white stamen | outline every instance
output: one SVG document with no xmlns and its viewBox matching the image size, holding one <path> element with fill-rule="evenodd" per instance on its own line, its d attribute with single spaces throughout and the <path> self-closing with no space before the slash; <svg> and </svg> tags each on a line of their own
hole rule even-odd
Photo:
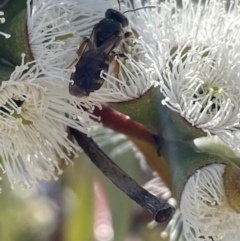
<svg viewBox="0 0 240 241">
<path fill-rule="evenodd" d="M 222 175 L 224 171 L 225 165 L 221 164 L 212 164 L 198 170 L 194 175 L 190 177 L 186 184 L 181 198 L 180 209 L 182 214 L 184 234 L 187 240 L 192 240 L 197 241 L 208 240 L 211 236 L 214 241 L 224 241 L 228 240 L 235 241 L 239 241 L 240 233 L 238 228 L 240 224 L 240 214 L 238 214 L 229 206 L 224 189 Z"/>
</svg>

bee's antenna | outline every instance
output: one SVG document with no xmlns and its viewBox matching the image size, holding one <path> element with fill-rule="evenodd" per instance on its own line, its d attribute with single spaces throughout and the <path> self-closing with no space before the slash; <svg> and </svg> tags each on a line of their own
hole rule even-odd
<svg viewBox="0 0 240 241">
<path fill-rule="evenodd" d="M 120 0 L 117 0 L 119 7 L 119 12 L 121 12 L 121 7 Z"/>
<path fill-rule="evenodd" d="M 156 8 L 156 6 L 147 6 L 143 7 L 130 10 L 128 10 L 122 13 L 124 14 L 130 12 L 134 12 L 142 9 L 151 8 Z"/>
<path fill-rule="evenodd" d="M 124 0 L 117 0 L 119 7 L 119 12 L 121 12 L 121 3 L 125 3 Z"/>
</svg>

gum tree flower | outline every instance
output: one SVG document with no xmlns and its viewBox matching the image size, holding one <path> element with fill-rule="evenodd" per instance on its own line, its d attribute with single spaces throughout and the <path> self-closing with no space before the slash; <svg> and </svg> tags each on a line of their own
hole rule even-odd
<svg viewBox="0 0 240 241">
<path fill-rule="evenodd" d="M 239 95 L 239 62 L 240 60 L 237 49 L 239 48 L 239 10 L 238 5 L 232 2 L 227 10 L 224 2 L 216 1 L 207 1 L 203 7 L 200 1 L 197 5 L 188 1 L 183 1 L 183 8 L 176 8 L 176 3 L 170 1 L 160 5 L 159 9 L 153 9 L 150 14 L 145 13 L 141 16 L 144 20 L 138 21 L 140 17 L 136 18 L 135 24 L 133 26 L 138 33 L 143 37 L 149 48 L 149 54 L 154 61 L 153 62 L 160 82 L 161 90 L 165 97 L 162 103 L 172 110 L 178 113 L 193 126 L 201 129 L 209 135 L 216 135 L 238 152 L 239 145 L 239 139 L 237 135 L 239 125 L 239 107 L 238 103 Z M 142 32 L 140 22 L 147 22 L 146 27 Z"/>
<path fill-rule="evenodd" d="M 108 73 L 102 73 L 100 77 L 104 79 L 104 83 L 100 89 L 90 94 L 89 100 L 96 100 L 106 102 L 121 102 L 130 100 L 138 98 L 148 91 L 151 87 L 157 84 L 156 80 L 154 78 L 153 73 L 154 75 L 153 69 L 148 66 L 149 61 L 147 56 L 143 62 L 138 61 L 139 58 L 143 58 L 138 40 L 134 40 L 134 44 L 133 48 L 138 48 L 138 52 L 137 50 L 136 53 L 126 54 L 126 57 L 120 58 L 116 57 L 114 61 L 110 64 L 109 68 Z M 116 71 L 116 68 L 119 68 L 119 72 Z"/>
<path fill-rule="evenodd" d="M 85 12 L 89 11 L 84 5 L 82 1 L 66 1 L 52 0 L 48 1 L 36 0 L 32 1 L 28 0 L 27 3 L 27 28 L 30 48 L 33 57 L 38 63 L 45 75 L 49 75 L 67 80 L 69 80 L 75 64 L 74 63 L 78 57 L 76 53 L 81 41 L 81 35 L 84 36 L 90 33 L 85 30 L 90 31 L 89 20 L 90 13 Z"/>
<path fill-rule="evenodd" d="M 62 77 L 62 79 L 69 77 L 72 71 L 69 67 L 76 57 L 76 51 L 79 44 L 80 38 L 70 21 L 75 17 L 73 10 L 77 7 L 77 2 L 75 1 L 62 2 L 62 1 L 51 0 L 46 2 L 42 1 L 27 1 L 27 27 L 29 44 L 33 58 L 37 61 L 42 70 L 45 75 L 51 75 L 55 77 Z"/>
<path fill-rule="evenodd" d="M 162 231 L 160 235 L 162 239 L 168 239 L 171 241 L 186 241 L 185 236 L 184 238 L 183 228 L 182 215 L 180 210 L 178 209 L 177 209 L 173 216 L 167 225 L 166 229 L 163 231 Z"/>
<path fill-rule="evenodd" d="M 68 128 L 74 128 L 82 132 L 91 134 L 91 127 L 96 118 L 91 113 L 94 106 L 100 106 L 97 102 L 78 100 L 69 94 L 68 86 L 73 68 L 72 64 L 76 58 L 76 51 L 81 40 L 80 35 L 72 23 L 74 19 L 80 21 L 78 16 L 83 16 L 85 11 L 90 11 L 86 8 L 81 7 L 77 1 L 70 1 L 64 2 L 56 0 L 46 2 L 40 1 L 19 1 L 13 15 L 7 11 L 6 19 L 1 17 L 2 28 L 4 37 L 0 39 L 2 63 L 0 63 L 1 83 L 0 97 L 1 101 L 1 154 L 2 160 L 1 169 L 7 175 L 13 189 L 16 183 L 28 188 L 42 179 L 47 180 L 57 177 L 62 171 L 60 166 L 72 163 L 72 158 L 80 148 L 73 143 L 73 139 L 69 137 Z M 85 31 L 86 25 L 83 24 L 81 29 Z M 14 1 L 9 1 L 10 8 Z M 87 108 L 90 112 L 86 112 Z"/>
<path fill-rule="evenodd" d="M 180 208 L 182 213 L 182 217 L 184 225 L 184 232 L 187 240 L 198 240 L 211 238 L 216 241 L 221 240 L 238 240 L 240 235 L 238 227 L 240 223 L 240 215 L 233 210 L 228 201 L 223 184 L 223 176 L 225 165 L 221 164 L 213 164 L 198 170 L 193 176 L 191 176 L 186 185 L 183 192 Z"/>
<path fill-rule="evenodd" d="M 206 240 L 223 241 L 231 237 L 231 240 L 238 240 L 239 234 L 237 229 L 240 220 L 238 202 L 239 204 L 239 187 L 238 183 L 239 167 L 239 158 L 236 157 L 228 159 L 224 156 L 225 150 L 221 151 L 215 155 L 204 152 L 197 152 L 189 146 L 180 142 L 178 143 L 169 143 L 162 149 L 162 153 L 170 168 L 171 172 L 173 187 L 173 195 L 177 200 L 179 205 L 179 209 L 173 217 L 165 231 L 162 234 L 163 237 L 169 237 L 171 241 L 184 240 L 193 240 L 197 241 Z M 221 148 L 226 149 L 230 148 L 225 145 L 220 141 Z M 209 141 L 209 146 L 211 146 L 211 141 Z"/>
<path fill-rule="evenodd" d="M 102 5 L 95 4 L 91 1 L 77 0 L 66 1 L 56 0 L 45 1 L 41 0 L 35 0 L 33 1 L 27 0 L 27 27 L 29 42 L 29 44 L 33 58 L 37 61 L 42 70 L 45 75 L 50 75 L 58 78 L 61 76 L 63 80 L 69 81 L 71 73 L 74 71 L 74 67 L 79 56 L 76 54 L 83 37 L 89 36 L 94 25 L 97 22 L 104 17 L 104 12 L 106 7 L 111 6 L 111 1 L 107 0 L 104 1 L 104 9 Z M 94 4 L 94 10 L 92 7 Z"/>
<path fill-rule="evenodd" d="M 28 188 L 37 183 L 37 180 L 55 178 L 62 172 L 59 166 L 60 161 L 66 164 L 72 163 L 71 156 L 76 154 L 79 149 L 68 136 L 67 126 L 77 129 L 83 132 L 87 132 L 92 122 L 90 118 L 91 115 L 84 111 L 83 108 L 88 108 L 91 104 L 82 102 L 81 106 L 77 106 L 66 91 L 67 83 L 57 81 L 50 77 L 43 76 L 41 71 L 37 64 L 32 62 L 25 64 L 23 63 L 14 70 L 9 79 L 2 81 L 0 91 L 1 111 L 1 128 L 0 139 L 2 163 L 1 166 L 2 171 L 6 174 L 13 188 L 16 183 Z"/>
<path fill-rule="evenodd" d="M 104 82 L 100 89 L 92 92 L 86 98 L 91 101 L 110 102 L 120 102 L 137 98 L 141 96 L 153 86 L 157 85 L 155 72 L 151 65 L 151 60 L 147 55 L 143 45 L 137 38 L 136 33 L 132 32 L 132 36 L 128 39 L 121 42 L 113 51 L 117 53 L 122 53 L 124 50 L 124 56 L 120 57 L 118 54 L 110 53 L 108 57 L 110 60 L 99 57 L 99 61 L 106 62 L 108 66 L 108 71 L 103 70 L 100 74 L 100 77 Z M 96 6 L 93 11 L 91 11 L 93 2 L 91 1 L 85 2 L 80 0 L 78 4 L 82 4 L 79 10 L 73 8 L 76 13 L 73 15 L 69 21 L 76 32 L 75 35 L 82 40 L 82 37 L 88 38 L 94 33 L 92 33 L 94 25 L 98 24 L 105 16 L 105 11 L 109 8 L 113 8 L 119 11 L 119 6 L 116 1 L 107 0 L 103 1 L 104 8 L 100 6 Z M 125 4 L 121 3 L 121 12 L 128 8 Z M 131 31 L 130 26 L 127 26 L 124 31 Z M 94 50 L 101 56 L 101 52 L 97 49 Z M 98 67 L 93 64 L 92 67 L 93 70 Z M 135 14 L 131 12 L 129 16 L 133 15 Z M 75 47 L 74 51 L 76 52 L 77 48 Z M 39 52 L 41 52 L 41 48 L 40 46 Z M 82 43 L 80 40 L 78 43 Z M 97 80 L 92 80 L 93 82 Z M 71 32 L 72 36 L 73 32 Z"/>
</svg>

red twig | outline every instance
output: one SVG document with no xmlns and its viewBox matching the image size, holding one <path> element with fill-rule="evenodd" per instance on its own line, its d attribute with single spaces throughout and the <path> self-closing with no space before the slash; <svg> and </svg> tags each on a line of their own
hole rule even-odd
<svg viewBox="0 0 240 241">
<path fill-rule="evenodd" d="M 94 113 L 96 116 L 101 117 L 101 121 L 103 125 L 113 130 L 124 134 L 128 136 L 131 136 L 136 138 L 150 143 L 154 145 L 155 146 L 156 144 L 152 136 L 146 128 L 141 124 L 131 119 L 127 116 L 115 110 L 106 104 L 102 104 L 102 109 L 96 108 L 95 107 Z"/>
</svg>

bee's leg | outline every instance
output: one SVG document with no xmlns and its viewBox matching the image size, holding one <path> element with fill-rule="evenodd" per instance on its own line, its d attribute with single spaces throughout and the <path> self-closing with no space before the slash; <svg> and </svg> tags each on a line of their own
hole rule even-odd
<svg viewBox="0 0 240 241">
<path fill-rule="evenodd" d="M 103 77 L 106 77 L 105 73 L 109 72 L 108 71 L 109 64 L 107 60 L 104 61 L 106 62 L 101 63 L 100 73 L 99 71 L 98 76 L 97 78 L 97 75 L 95 79 L 94 77 L 94 80 L 92 84 L 91 90 L 92 92 L 97 90 L 100 89 L 103 84 L 105 80 L 106 79 L 102 78 Z M 100 77 L 101 75 L 103 76 L 101 77 Z"/>
<path fill-rule="evenodd" d="M 115 59 L 115 63 L 114 70 L 115 76 L 118 80 L 119 79 L 119 75 L 120 73 L 121 67 L 118 61 L 116 60 Z M 119 89 L 119 83 L 117 83 L 118 87 Z"/>
<path fill-rule="evenodd" d="M 139 39 L 139 35 L 135 29 L 131 29 L 132 33 L 132 36 L 137 39 L 138 37 Z"/>
<path fill-rule="evenodd" d="M 118 57 L 117 58 L 122 57 L 127 57 L 123 54 L 118 54 L 118 55 L 110 55 L 109 58 L 109 63 L 114 64 L 114 74 L 117 79 L 119 79 L 119 75 L 121 67 L 118 61 L 117 61 L 116 56 Z M 117 83 L 118 87 L 119 89 L 119 83 Z"/>
<path fill-rule="evenodd" d="M 108 63 L 108 65 L 115 60 L 116 55 L 114 54 L 110 55 L 109 56 L 107 65 Z"/>
<path fill-rule="evenodd" d="M 119 63 L 115 57 L 116 57 L 116 55 L 112 55 L 111 57 L 110 55 L 109 61 L 110 59 L 110 63 L 114 64 L 114 76 L 118 79 L 119 79 L 119 75 L 120 73 L 121 67 Z M 118 81 L 116 84 L 119 89 L 120 89 L 120 85 Z M 117 58 L 120 57 L 121 57 L 118 53 Z"/>
<path fill-rule="evenodd" d="M 89 93 L 99 90 L 103 84 L 105 80 L 102 78 L 97 78 L 99 79 L 95 79 L 94 82 L 93 82 L 91 87 Z"/>
<path fill-rule="evenodd" d="M 81 41 L 79 49 L 77 51 L 78 56 L 80 57 L 83 53 L 85 49 L 85 48 L 87 45 L 89 41 L 89 38 L 85 37 L 83 37 L 82 41 Z"/>
<path fill-rule="evenodd" d="M 100 78 L 99 78 L 95 81 L 97 84 L 101 84 L 101 86 L 104 82 L 104 79 Z"/>
<path fill-rule="evenodd" d="M 85 49 L 85 48 L 87 45 L 89 41 L 90 40 L 86 37 L 84 37 L 80 44 L 80 46 L 78 50 L 77 51 L 77 55 L 80 57 L 83 53 Z M 66 68 L 69 68 L 77 62 L 79 58 L 77 58 Z"/>
</svg>

